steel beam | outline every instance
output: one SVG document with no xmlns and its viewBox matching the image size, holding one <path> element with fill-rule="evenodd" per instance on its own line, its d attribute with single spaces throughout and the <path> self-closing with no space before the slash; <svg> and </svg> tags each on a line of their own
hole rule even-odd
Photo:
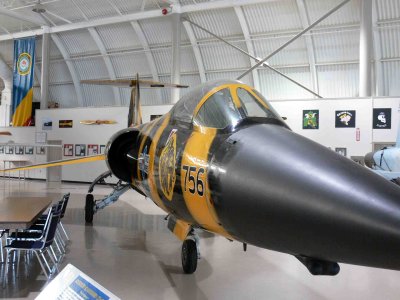
<svg viewBox="0 0 400 300">
<path fill-rule="evenodd" d="M 344 0 L 338 5 L 329 11 L 309 26 L 297 34 L 282 45 L 279 47 L 266 57 L 253 66 L 248 70 L 242 74 L 237 78 L 238 80 L 242 78 L 256 68 L 286 47 L 305 33 L 307 32 L 324 20 L 339 9 L 344 5 L 350 1 L 351 0 Z"/>
<path fill-rule="evenodd" d="M 78 104 L 77 102 L 76 105 L 77 106 L 83 107 L 83 95 L 82 90 L 77 72 L 73 62 L 70 60 L 70 56 L 63 43 L 57 34 L 51 34 L 51 37 L 56 46 L 57 46 L 65 61 L 69 70 L 74 86 L 76 92 Z"/>
<path fill-rule="evenodd" d="M 19 13 L 2 7 L 0 7 L 0 15 L 4 15 L 12 18 L 17 19 L 21 21 L 28 22 L 35 25 L 42 26 L 47 25 L 46 23 L 41 20 L 37 18 L 32 17 L 26 14 Z"/>
<path fill-rule="evenodd" d="M 255 57 L 255 52 L 252 40 L 251 41 L 249 29 L 242 9 L 242 8 L 237 6 L 235 7 L 234 8 L 235 12 L 240 24 L 245 40 L 245 41 L 249 54 Z M 253 80 L 253 84 L 256 90 L 260 90 L 260 81 L 257 68 L 252 71 Z M 249 56 L 250 64 L 252 67 L 255 63 L 254 59 L 251 59 L 251 56 Z"/>
<path fill-rule="evenodd" d="M 195 58 L 198 67 L 200 78 L 202 83 L 206 82 L 206 78 L 204 64 L 200 50 L 193 30 L 190 24 L 186 21 L 184 21 L 183 24 L 184 27 L 191 43 Z"/>
<path fill-rule="evenodd" d="M 314 49 L 314 45 L 312 35 L 305 35 L 305 39 L 308 57 L 309 62 L 310 66 L 310 70 L 313 87 L 313 90 L 317 93 L 319 93 L 319 86 L 316 66 L 316 62 Z M 300 18 L 303 28 L 307 28 L 310 24 L 309 20 L 309 16 L 306 8 L 306 4 L 304 0 L 296 0 L 297 5 L 299 12 Z"/>
<path fill-rule="evenodd" d="M 319 98 L 323 98 L 321 96 L 306 87 L 300 83 L 291 78 L 278 70 L 272 67 L 265 62 L 260 62 L 262 61 L 258 58 L 254 56 L 237 46 L 220 37 L 203 27 L 186 18 L 182 18 L 184 19 L 188 22 L 194 25 L 204 31 L 213 36 L 219 40 L 232 47 L 242 53 L 252 58 L 257 61 L 260 65 L 265 67 L 277 73 L 283 77 L 287 79 L 293 83 L 306 90 L 310 93 Z"/>
<path fill-rule="evenodd" d="M 164 17 L 162 14 L 160 9 L 154 9 L 156 10 L 142 11 L 135 13 L 104 18 L 100 19 L 61 25 L 52 27 L 50 33 L 56 33 L 100 26 L 141 20 L 159 17 Z M 188 5 L 181 8 L 178 4 L 173 6 L 173 12 L 183 13 L 187 13 L 224 8 L 236 6 L 251 5 L 269 2 L 275 2 L 278 0 L 222 0 L 218 1 L 206 2 L 192 5 Z M 35 35 L 41 35 L 43 32 L 41 28 L 37 30 L 31 30 L 17 33 L 2 35 L 0 36 L 0 40 L 6 40 L 25 37 Z"/>
<path fill-rule="evenodd" d="M 42 52 L 41 71 L 40 84 L 41 88 L 40 109 L 46 109 L 48 106 L 49 83 L 49 73 L 50 51 L 50 35 L 48 32 L 48 26 L 45 26 L 43 29 L 45 33 L 43 34 L 42 39 Z"/>
<path fill-rule="evenodd" d="M 180 62 L 181 64 L 180 55 L 181 31 L 181 15 L 177 13 L 171 14 L 172 30 L 172 55 L 171 78 L 171 83 L 180 84 Z M 171 91 L 171 103 L 176 103 L 179 99 L 180 93 L 180 89 L 174 88 Z"/>
<path fill-rule="evenodd" d="M 116 78 L 115 74 L 115 70 L 112 64 L 111 60 L 107 55 L 107 51 L 96 29 L 91 27 L 92 28 L 88 28 L 89 34 L 90 34 L 103 57 L 103 60 L 105 64 L 107 72 L 110 78 L 111 79 L 115 80 Z M 114 95 L 114 103 L 117 105 L 121 105 L 121 97 L 119 88 L 115 87 L 112 87 L 112 88 Z M 86 21 L 90 20 L 80 7 L 74 0 L 70 0 L 79 11 L 80 13 Z"/>
<path fill-rule="evenodd" d="M 372 26 L 372 0 L 363 0 L 361 3 L 361 12 L 360 35 L 360 53 L 359 76 L 359 97 L 371 97 L 371 76 L 372 72 L 371 68 L 372 48 L 373 46 L 372 41 L 373 37 Z"/>
</svg>

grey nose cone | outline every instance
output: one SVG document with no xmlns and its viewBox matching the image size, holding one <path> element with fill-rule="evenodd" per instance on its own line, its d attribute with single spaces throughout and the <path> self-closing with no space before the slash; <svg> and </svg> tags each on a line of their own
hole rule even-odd
<svg viewBox="0 0 400 300">
<path fill-rule="evenodd" d="M 268 124 L 258 124 L 243 129 L 234 134 L 221 145 L 212 159 L 209 177 L 212 196 L 218 217 L 224 228 L 239 240 L 268 249 L 326 260 L 393 269 L 400 269 L 400 188 L 363 167 L 308 139 L 280 126 Z"/>
</svg>

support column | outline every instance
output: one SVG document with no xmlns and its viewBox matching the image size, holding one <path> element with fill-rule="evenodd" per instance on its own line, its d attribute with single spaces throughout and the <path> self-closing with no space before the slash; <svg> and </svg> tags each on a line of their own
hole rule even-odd
<svg viewBox="0 0 400 300">
<path fill-rule="evenodd" d="M 359 97 L 371 97 L 371 78 L 372 80 L 371 71 L 371 63 L 373 47 L 372 14 L 372 0 L 363 0 L 361 3 L 361 12 L 360 35 L 360 51 L 359 74 Z"/>
<path fill-rule="evenodd" d="M 180 84 L 180 54 L 181 32 L 181 14 L 177 13 L 173 13 L 171 16 L 172 26 L 172 62 L 171 79 L 171 83 Z M 175 103 L 179 100 L 180 92 L 176 87 L 171 90 L 171 103 Z"/>
<path fill-rule="evenodd" d="M 43 26 L 42 47 L 42 53 L 41 76 L 41 90 L 40 109 L 46 109 L 48 106 L 48 101 L 49 79 L 49 72 L 50 50 L 50 38 L 49 27 L 47 26 Z"/>
</svg>

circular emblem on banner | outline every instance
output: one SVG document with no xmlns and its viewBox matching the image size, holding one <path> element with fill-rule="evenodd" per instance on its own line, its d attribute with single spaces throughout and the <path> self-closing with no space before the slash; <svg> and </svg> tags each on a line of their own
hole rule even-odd
<svg viewBox="0 0 400 300">
<path fill-rule="evenodd" d="M 26 75 L 30 73 L 31 67 L 32 62 L 31 57 L 28 53 L 25 52 L 20 54 L 18 60 L 17 65 L 18 73 L 21 75 Z"/>
</svg>

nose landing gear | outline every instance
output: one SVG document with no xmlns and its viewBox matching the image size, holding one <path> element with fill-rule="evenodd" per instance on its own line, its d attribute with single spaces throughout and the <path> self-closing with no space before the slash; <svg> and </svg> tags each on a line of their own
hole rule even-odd
<svg viewBox="0 0 400 300">
<path fill-rule="evenodd" d="M 199 244 L 199 240 L 198 237 L 193 234 L 189 235 L 188 235 L 187 239 L 183 241 L 181 253 L 182 266 L 184 273 L 189 274 L 191 274 L 195 272 L 197 268 L 197 262 L 200 258 Z"/>
</svg>

